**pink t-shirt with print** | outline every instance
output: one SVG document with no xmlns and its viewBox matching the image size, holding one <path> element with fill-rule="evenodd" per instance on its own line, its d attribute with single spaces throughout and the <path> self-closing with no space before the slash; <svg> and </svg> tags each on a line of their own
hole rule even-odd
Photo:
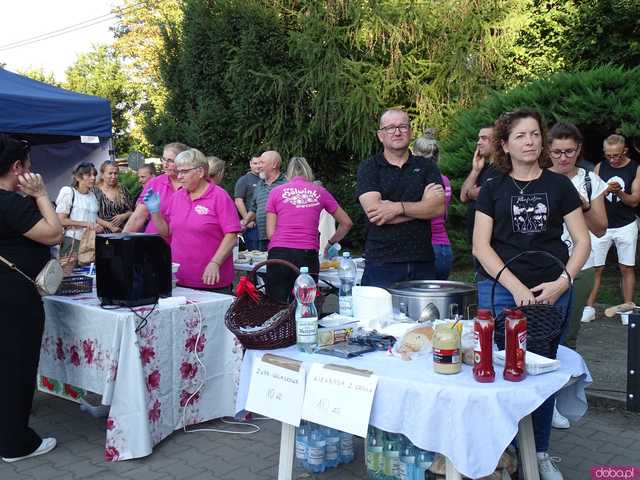
<svg viewBox="0 0 640 480">
<path fill-rule="evenodd" d="M 145 184 L 138 198 L 137 203 L 142 204 L 144 203 L 143 198 L 147 191 L 151 188 L 160 195 L 160 212 L 166 217 L 168 207 L 172 197 L 177 190 L 174 190 L 170 177 L 166 174 L 162 174 L 152 179 Z M 149 221 L 145 229 L 145 233 L 159 233 L 153 221 Z"/>
<path fill-rule="evenodd" d="M 291 181 L 273 189 L 269 195 L 266 208 L 267 213 L 275 213 L 277 217 L 276 229 L 269 243 L 269 248 L 280 247 L 300 249 L 319 249 L 319 236 L 318 229 L 320 213 L 323 209 L 332 214 L 336 211 L 339 206 L 336 200 L 325 188 L 308 181 L 303 177 L 294 177 Z"/>
<path fill-rule="evenodd" d="M 448 177 L 441 175 L 441 177 L 445 193 L 445 214 L 441 216 L 431 219 L 432 245 L 450 245 L 450 241 L 446 232 L 445 223 L 448 216 L 448 210 L 452 195 L 452 189 Z"/>
<path fill-rule="evenodd" d="M 200 288 L 218 288 L 230 286 L 234 278 L 233 259 L 230 254 L 220 267 L 220 281 L 212 286 L 204 284 L 202 276 L 207 265 L 219 247 L 225 234 L 241 232 L 241 227 L 235 205 L 227 192 L 211 182 L 200 198 L 192 200 L 186 189 L 179 189 L 172 197 L 167 210 L 166 218 L 171 230 L 171 241 L 172 261 L 181 264 L 177 274 L 177 283 L 182 286 Z"/>
</svg>

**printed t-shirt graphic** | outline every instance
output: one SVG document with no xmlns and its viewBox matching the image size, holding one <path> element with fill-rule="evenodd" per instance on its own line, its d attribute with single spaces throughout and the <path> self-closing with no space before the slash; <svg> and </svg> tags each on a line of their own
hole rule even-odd
<svg viewBox="0 0 640 480">
<path fill-rule="evenodd" d="M 512 208 L 511 207 L 513 231 L 517 233 L 540 233 L 546 231 L 549 209 L 549 201 L 546 193 L 529 194 L 515 195 L 511 196 L 511 200 Z"/>
</svg>

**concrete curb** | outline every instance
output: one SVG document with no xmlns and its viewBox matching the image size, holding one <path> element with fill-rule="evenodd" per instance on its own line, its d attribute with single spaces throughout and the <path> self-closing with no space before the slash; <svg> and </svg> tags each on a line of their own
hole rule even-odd
<svg viewBox="0 0 640 480">
<path fill-rule="evenodd" d="M 615 397 L 612 395 L 608 395 L 604 393 L 591 391 L 587 388 L 585 391 L 589 406 L 609 408 L 613 408 L 619 410 L 626 410 L 626 401 L 619 396 Z"/>
</svg>

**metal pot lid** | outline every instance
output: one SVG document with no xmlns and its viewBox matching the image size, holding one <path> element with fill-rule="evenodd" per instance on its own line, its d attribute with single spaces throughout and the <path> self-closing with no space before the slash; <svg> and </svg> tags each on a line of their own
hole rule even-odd
<svg viewBox="0 0 640 480">
<path fill-rule="evenodd" d="M 419 280 L 413 281 L 405 281 L 396 283 L 387 289 L 391 294 L 413 297 L 434 297 L 447 296 L 459 294 L 472 294 L 476 293 L 476 288 L 474 285 L 462 282 L 453 281 Z"/>
</svg>

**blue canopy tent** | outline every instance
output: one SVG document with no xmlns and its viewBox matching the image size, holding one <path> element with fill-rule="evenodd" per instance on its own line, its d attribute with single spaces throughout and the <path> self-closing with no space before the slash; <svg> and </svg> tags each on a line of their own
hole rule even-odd
<svg viewBox="0 0 640 480">
<path fill-rule="evenodd" d="M 97 165 L 111 158 L 111 141 L 112 129 L 111 112 L 109 102 L 103 98 L 72 92 L 13 73 L 0 68 L 0 132 L 7 133 L 29 140 L 32 145 L 31 155 L 33 170 L 42 174 L 52 199 L 55 198 L 60 188 L 70 182 L 70 173 L 74 165 L 83 161 L 89 161 Z"/>
</svg>

